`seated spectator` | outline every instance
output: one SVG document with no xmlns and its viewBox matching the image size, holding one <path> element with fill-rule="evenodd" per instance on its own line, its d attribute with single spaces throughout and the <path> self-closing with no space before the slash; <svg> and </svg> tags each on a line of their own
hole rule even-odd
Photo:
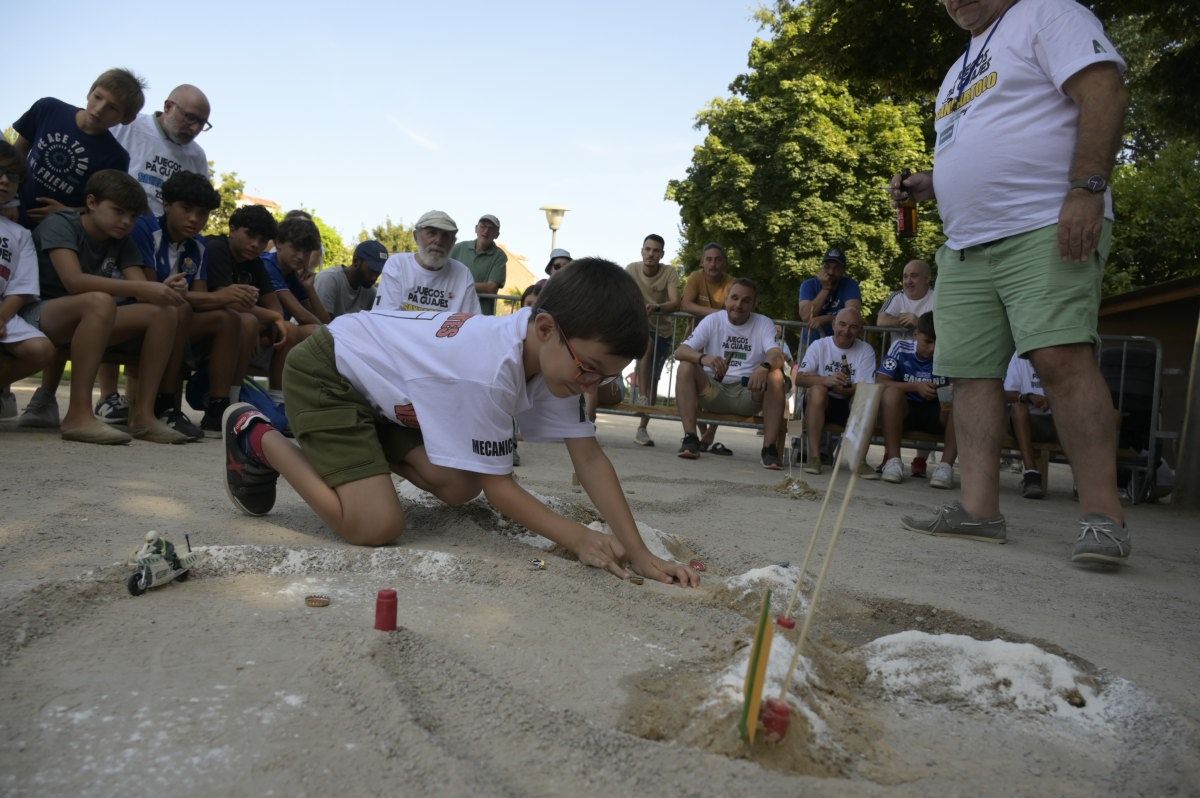
<svg viewBox="0 0 1200 798">
<path fill-rule="evenodd" d="M 811 344 L 806 351 L 797 372 L 796 385 L 806 388 L 804 401 L 806 434 L 808 439 L 808 457 L 804 470 L 811 474 L 821 474 L 821 440 L 826 422 L 844 425 L 849 417 L 850 406 L 857 384 L 875 382 L 876 356 L 871 346 L 858 339 L 862 329 L 862 318 L 857 308 L 848 307 L 840 311 L 835 319 L 832 337 L 821 338 Z"/>
<path fill-rule="evenodd" d="M 85 187 L 91 176 L 105 169 L 129 170 L 130 156 L 110 131 L 117 126 L 134 121 L 144 104 L 145 82 L 125 69 L 110 69 L 99 75 L 88 91 L 86 107 L 80 108 L 50 97 L 39 99 L 12 125 L 17 135 L 14 145 L 19 155 L 28 162 L 29 175 L 20 192 L 19 222 L 30 230 L 58 211 L 72 209 L 79 212 L 85 211 Z"/>
<path fill-rule="evenodd" d="M 41 300 L 23 307 L 22 317 L 60 347 L 69 343 L 72 368 L 70 408 L 60 424 L 55 394 L 62 375 L 61 369 L 44 369 L 42 383 L 18 422 L 23 426 L 60 427 L 64 439 L 95 443 L 127 443 L 130 437 L 97 420 L 92 413 L 91 391 L 105 346 L 126 344 L 125 350 L 138 354 L 139 378 L 129 421 L 131 437 L 158 443 L 185 443 L 189 438 L 159 421 L 154 414 L 156 395 L 187 314 L 186 283 L 182 274 L 171 277 L 164 283 L 147 280 L 140 253 L 129 235 L 137 218 L 147 210 L 146 195 L 136 181 L 123 170 L 101 170 L 90 178 L 85 189 L 86 212 L 61 211 L 50 216 L 33 233 L 38 254 Z M 117 305 L 117 299 L 129 297 L 137 302 Z"/>
<path fill-rule="evenodd" d="M 764 468 L 778 470 L 782 466 L 776 443 L 783 419 L 783 410 L 788 381 L 784 375 L 784 356 L 776 343 L 774 323 L 769 317 L 753 312 L 757 296 L 757 287 L 750 279 L 741 278 L 733 281 L 725 297 L 725 312 L 707 315 L 674 354 L 677 361 L 676 396 L 684 434 L 679 456 L 685 459 L 697 459 L 702 444 L 697 434 L 696 417 L 699 410 L 748 416 L 762 414 L 765 428 L 760 460 Z M 714 452 L 732 454 L 721 444 L 715 443 L 709 449 Z"/>
<path fill-rule="evenodd" d="M 527 287 L 521 295 L 520 304 L 522 308 L 535 306 L 542 291 L 547 281 L 543 279 L 536 282 Z"/>
<path fill-rule="evenodd" d="M 164 212 L 159 218 L 148 214 L 138 219 L 132 235 L 145 263 L 147 279 L 164 282 L 181 275 L 187 283 L 186 297 L 191 313 L 185 313 L 185 333 L 177 338 L 156 402 L 155 413 L 161 422 L 195 440 L 220 434 L 222 414 L 229 403 L 230 389 L 244 378 L 257 330 L 257 322 L 250 312 L 255 300 L 248 292 L 230 288 L 210 292 L 207 280 L 207 247 L 200 233 L 207 224 L 210 213 L 220 205 L 220 198 L 206 175 L 179 170 L 162 184 Z M 181 410 L 181 376 L 190 343 L 192 358 L 207 361 L 210 390 L 199 428 Z"/>
<path fill-rule="evenodd" d="M 802 341 L 810 341 L 832 335 L 835 317 L 842 309 L 849 308 L 861 311 L 861 295 L 859 285 L 854 279 L 846 277 L 847 263 L 846 256 L 842 250 L 834 248 L 825 253 L 818 275 L 806 280 L 800 285 L 798 311 L 800 320 L 807 323 L 808 332 L 802 336 Z"/>
<path fill-rule="evenodd" d="M 38 266 L 31 232 L 6 217 L 0 217 L 0 420 L 17 416 L 17 401 L 10 389 L 11 383 L 51 366 L 56 356 L 55 347 L 46 336 L 30 325 L 17 314 L 26 305 L 37 300 L 39 293 Z M 16 195 L 24 175 L 24 162 L 10 143 L 0 138 L 0 208 Z"/>
<path fill-rule="evenodd" d="M 637 361 L 636 372 L 639 389 L 638 404 L 654 405 L 662 370 L 672 350 L 674 334 L 674 322 L 670 315 L 680 308 L 679 275 L 675 268 L 661 264 L 665 249 L 664 238 L 653 233 L 645 238 L 641 252 L 642 260 L 627 265 L 626 270 L 635 279 L 642 293 L 651 325 L 651 335 L 645 355 Z M 648 433 L 649 417 L 642 416 L 634 440 L 643 447 L 655 445 Z"/>
<path fill-rule="evenodd" d="M 903 482 L 904 468 L 900 456 L 900 444 L 903 432 L 918 431 L 945 436 L 944 457 L 930 475 L 930 487 L 947 489 L 953 486 L 953 466 L 957 453 L 953 424 L 948 415 L 943 422 L 943 409 L 939 400 L 938 389 L 948 385 L 950 381 L 933 373 L 933 358 L 936 342 L 933 313 L 927 312 L 920 316 L 913 338 L 897 341 L 892 347 L 876 374 L 876 381 L 886 386 L 881 402 L 885 449 L 884 461 L 881 470 L 883 480 L 893 483 Z"/>
<path fill-rule="evenodd" d="M 486 214 L 479 219 L 475 228 L 475 240 L 458 242 L 449 253 L 450 258 L 465 265 L 472 276 L 476 294 L 498 294 L 506 280 L 507 253 L 495 244 L 500 231 L 500 224 L 496 215 Z M 496 299 L 492 298 L 477 298 L 481 313 L 494 316 Z"/>
<path fill-rule="evenodd" d="M 454 220 L 442 211 L 433 210 L 421 215 L 414 228 L 414 237 L 419 251 L 392 254 L 386 262 L 379 283 L 375 310 L 417 311 L 422 310 L 461 312 L 479 314 L 481 310 L 473 276 L 464 264 L 450 257 L 458 229 Z"/>
<path fill-rule="evenodd" d="M 286 355 L 301 338 L 300 327 L 285 320 L 284 311 L 261 257 L 277 234 L 279 224 L 263 205 L 249 205 L 237 209 L 229 219 L 229 234 L 205 237 L 208 265 L 208 290 L 217 293 L 224 292 L 231 297 L 254 302 L 248 311 L 257 321 L 256 335 L 250 343 L 252 347 L 250 365 L 269 374 L 269 394 L 278 403 L 283 403 L 282 374 Z M 230 401 L 239 399 L 240 385 L 231 389 Z"/>
<path fill-rule="evenodd" d="M 552 276 L 572 261 L 572 257 L 567 250 L 560 248 L 554 248 L 550 254 L 549 260 L 545 268 L 545 274 Z"/>
<path fill-rule="evenodd" d="M 299 213 L 287 218 L 279 224 L 275 242 L 276 250 L 260 256 L 267 274 L 270 278 L 286 320 L 294 320 L 301 328 L 301 340 L 331 319 L 313 285 L 314 274 L 309 270 L 314 256 L 321 248 L 320 232 L 314 222 Z"/>
<path fill-rule="evenodd" d="M 1042 475 L 1038 469 L 1033 454 L 1033 442 L 1058 443 L 1058 438 L 1049 401 L 1043 388 L 1041 379 L 1030 360 L 1014 354 L 1010 361 L 1004 383 L 1004 389 L 1010 408 L 1010 419 L 1014 437 L 1018 444 L 1023 459 L 1022 496 L 1028 499 L 1043 499 Z"/>
<path fill-rule="evenodd" d="M 890 345 L 894 345 L 898 341 L 912 339 L 920 317 L 924 314 L 933 310 L 936 296 L 935 290 L 931 288 L 931 275 L 929 263 L 915 258 L 907 263 L 903 271 L 903 290 L 894 293 L 885 300 L 877 316 L 877 325 L 881 327 L 903 327 L 906 333 L 891 333 Z"/>
<path fill-rule="evenodd" d="M 325 269 L 317 274 L 314 283 L 323 305 L 333 318 L 349 313 L 372 309 L 376 297 L 375 284 L 388 258 L 387 248 L 377 241 L 368 240 L 360 243 L 355 248 L 351 265 L 337 268 Z"/>
</svg>

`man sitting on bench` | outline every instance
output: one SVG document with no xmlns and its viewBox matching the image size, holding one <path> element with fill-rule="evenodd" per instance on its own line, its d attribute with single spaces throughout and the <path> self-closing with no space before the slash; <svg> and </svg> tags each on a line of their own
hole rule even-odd
<svg viewBox="0 0 1200 798">
<path fill-rule="evenodd" d="M 1040 379 L 1030 360 L 1014 354 L 1010 361 L 1004 383 L 1006 399 L 1010 406 L 1010 416 L 1013 434 L 1021 453 L 1024 467 L 1022 482 L 1022 496 L 1028 499 L 1041 499 L 1044 495 L 1042 476 L 1034 459 L 1033 443 L 1059 443 L 1050 406 Z"/>
<path fill-rule="evenodd" d="M 775 340 L 775 324 L 769 317 L 753 312 L 758 289 L 752 280 L 741 278 L 734 281 L 726 294 L 723 311 L 706 316 L 677 350 L 676 396 L 684 434 L 679 456 L 685 459 L 698 459 L 701 447 L 696 431 L 698 410 L 702 408 L 710 412 L 748 416 L 762 414 L 764 423 L 764 444 L 759 457 L 764 468 L 777 470 L 782 467 L 776 442 L 782 422 L 784 402 L 788 384 L 783 372 L 784 357 Z M 709 450 L 714 453 L 731 453 L 722 444 L 713 443 Z"/>
</svg>

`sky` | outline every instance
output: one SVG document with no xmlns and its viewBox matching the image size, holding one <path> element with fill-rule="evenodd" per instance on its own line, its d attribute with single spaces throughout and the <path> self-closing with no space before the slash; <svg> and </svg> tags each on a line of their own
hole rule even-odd
<svg viewBox="0 0 1200 798">
<path fill-rule="evenodd" d="M 0 89 L 0 109 L 7 127 L 43 95 L 82 105 L 94 77 L 111 66 L 129 67 L 150 83 L 145 111 L 160 110 L 167 93 L 179 83 L 195 83 L 210 97 L 212 129 L 197 138 L 218 172 L 235 171 L 246 183 L 246 193 L 313 210 L 349 240 L 387 217 L 410 224 L 428 209 L 442 209 L 456 219 L 461 239 L 473 237 L 474 223 L 486 212 L 500 217 L 502 244 L 526 257 L 537 275 L 548 258 L 550 234 L 541 205 L 569 207 L 556 242 L 577 257 L 596 254 L 624 264 L 639 259 L 642 238 L 653 231 L 666 239 L 668 260 L 680 249 L 678 207 L 664 198 L 667 180 L 683 177 L 703 133 L 694 129 L 695 114 L 714 98 L 728 95 L 729 81 L 745 70 L 750 44 L 761 32 L 752 15 L 759 2 L 728 0 L 699 4 L 678 0 L 534 3 L 289 2 L 103 3 L 62 0 L 48 25 L 36 3 L 13 3 L 3 11 L 8 36 L 8 63 L 23 65 Z"/>
</svg>

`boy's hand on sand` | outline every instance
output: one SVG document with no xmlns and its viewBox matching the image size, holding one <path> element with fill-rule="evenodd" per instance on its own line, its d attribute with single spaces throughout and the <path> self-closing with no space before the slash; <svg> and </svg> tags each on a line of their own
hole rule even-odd
<svg viewBox="0 0 1200 798">
<path fill-rule="evenodd" d="M 668 584 L 676 583 L 683 587 L 697 587 L 700 583 L 700 577 L 694 570 L 678 562 L 664 560 L 647 552 L 642 555 L 630 559 L 635 571 L 644 577 Z"/>
<path fill-rule="evenodd" d="M 604 569 L 623 579 L 628 578 L 629 572 L 620 564 L 627 558 L 624 549 L 620 542 L 614 536 L 586 529 L 586 534 L 572 549 L 581 563 L 589 566 Z"/>
</svg>

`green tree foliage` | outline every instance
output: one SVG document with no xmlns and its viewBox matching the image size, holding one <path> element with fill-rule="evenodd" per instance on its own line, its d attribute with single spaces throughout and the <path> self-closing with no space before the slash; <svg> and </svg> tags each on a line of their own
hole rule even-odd
<svg viewBox="0 0 1200 798">
<path fill-rule="evenodd" d="M 305 208 L 311 215 L 320 233 L 324 255 L 320 269 L 350 264 L 352 257 L 352 248 L 346 246 L 339 232 L 325 221 L 312 209 Z"/>
<path fill-rule="evenodd" d="M 220 205 L 210 214 L 208 222 L 203 232 L 204 235 L 218 235 L 228 233 L 228 224 L 230 216 L 236 211 L 238 201 L 242 195 L 244 188 L 244 181 L 239 179 L 236 172 L 226 172 L 221 174 L 220 183 L 217 187 L 220 198 Z M 209 166 L 209 175 L 210 181 L 215 173 L 211 160 Z"/>
<path fill-rule="evenodd" d="M 388 249 L 389 253 L 408 252 L 415 252 L 418 248 L 415 241 L 413 228 L 400 222 L 393 222 L 388 215 L 385 222 L 372 228 L 369 233 L 364 229 L 359 232 L 357 241 L 377 240 Z"/>
<path fill-rule="evenodd" d="M 11 144 L 15 144 L 17 137 L 17 133 L 13 127 L 9 126 L 10 127 L 5 128 L 3 133 L 4 139 Z"/>
<path fill-rule="evenodd" d="M 684 238 L 683 263 L 696 264 L 701 246 L 710 239 L 728 247 L 732 273 L 753 278 L 760 286 L 759 309 L 775 317 L 795 318 L 798 283 L 818 271 L 822 254 L 833 245 L 846 250 L 850 274 L 861 282 L 865 307 L 873 308 L 899 284 L 899 274 L 908 258 L 930 256 L 941 234 L 937 215 L 924 208 L 919 238 L 902 244 L 895 236 L 895 217 L 885 190 L 887 179 L 901 167 L 926 168 L 930 165 L 921 129 L 922 117 L 915 103 L 866 102 L 856 99 L 845 84 L 811 72 L 798 74 L 779 68 L 777 41 L 757 40 L 750 55 L 751 71 L 734 81 L 735 97 L 715 100 L 698 115 L 698 126 L 709 129 L 703 144 L 695 149 L 686 179 L 670 182 L 666 195 L 680 204 Z"/>
</svg>

